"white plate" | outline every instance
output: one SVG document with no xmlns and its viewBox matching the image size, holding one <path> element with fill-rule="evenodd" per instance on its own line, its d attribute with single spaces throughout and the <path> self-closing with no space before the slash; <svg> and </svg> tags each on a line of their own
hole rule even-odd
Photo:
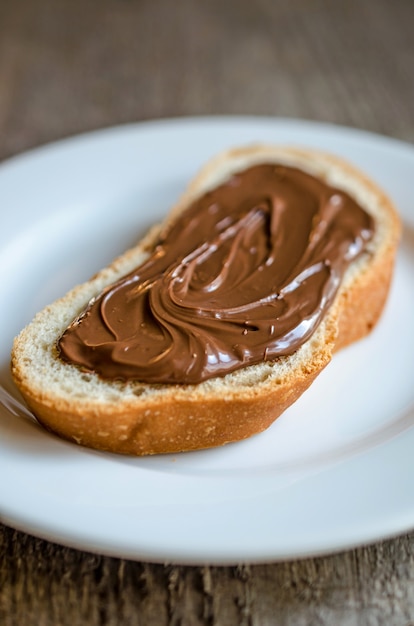
<svg viewBox="0 0 414 626">
<path fill-rule="evenodd" d="M 3 522 L 41 537 L 78 548 L 134 559 L 188 563 L 224 563 L 267 561 L 321 554 L 373 541 L 414 528 L 414 445 L 413 410 L 414 332 L 413 327 L 414 211 L 413 196 L 414 148 L 400 142 L 352 130 L 306 122 L 261 118 L 197 118 L 139 124 L 97 132 L 48 146 L 13 159 L 0 166 L 1 369 L 0 446 L 0 509 Z M 254 141 L 280 142 L 324 148 L 350 159 L 379 181 L 398 204 L 406 226 L 387 310 L 373 335 L 339 354 L 306 394 L 266 432 L 247 441 L 215 450 L 172 456 L 136 459 L 95 452 L 64 442 L 42 430 L 22 408 L 7 369 L 12 338 L 41 307 L 85 279 L 136 240 L 156 220 L 162 217 L 199 166 L 218 150 Z"/>
</svg>

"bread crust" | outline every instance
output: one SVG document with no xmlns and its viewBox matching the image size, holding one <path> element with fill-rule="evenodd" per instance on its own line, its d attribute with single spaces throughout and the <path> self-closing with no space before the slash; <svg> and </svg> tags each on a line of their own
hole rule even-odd
<svg viewBox="0 0 414 626">
<path fill-rule="evenodd" d="M 76 366 L 61 362 L 57 355 L 56 340 L 93 295 L 140 263 L 155 243 L 160 226 L 154 227 L 141 243 L 120 257 L 86 283 L 75 288 L 64 297 L 43 310 L 16 338 L 13 346 L 11 365 L 14 380 L 30 409 L 45 428 L 68 440 L 96 449 L 131 455 L 172 453 L 213 447 L 244 439 L 264 430 L 304 392 L 328 363 L 335 351 L 367 335 L 377 323 L 386 301 L 391 281 L 401 226 L 397 213 L 391 202 L 377 186 L 351 165 L 331 155 L 311 150 L 269 146 L 251 146 L 222 153 L 206 165 L 190 184 L 163 224 L 168 225 L 197 197 L 224 180 L 235 171 L 260 162 L 277 162 L 302 168 L 351 194 L 376 220 L 378 226 L 371 249 L 348 270 L 335 302 L 313 337 L 292 356 L 279 358 L 275 362 L 249 366 L 241 371 L 197 385 L 145 385 L 139 382 L 102 382 L 97 375 L 82 373 Z"/>
<path fill-rule="evenodd" d="M 69 409 L 60 408 L 55 405 L 50 407 L 34 398 L 30 400 L 31 409 L 44 427 L 62 437 L 92 448 L 132 455 L 144 455 L 172 453 L 216 447 L 232 442 L 243 440 L 268 428 L 282 412 L 292 404 L 309 386 L 320 372 L 319 367 L 284 385 L 270 387 L 266 393 L 261 393 L 256 396 L 246 394 L 227 400 L 221 398 L 207 397 L 202 405 L 189 399 L 179 398 L 175 401 L 171 400 L 151 403 L 150 407 L 137 411 L 136 406 L 124 407 L 122 413 L 122 421 L 120 425 L 118 415 L 110 413 L 95 415 L 90 411 L 83 411 L 79 414 Z M 119 421 L 114 426 L 114 418 Z"/>
</svg>

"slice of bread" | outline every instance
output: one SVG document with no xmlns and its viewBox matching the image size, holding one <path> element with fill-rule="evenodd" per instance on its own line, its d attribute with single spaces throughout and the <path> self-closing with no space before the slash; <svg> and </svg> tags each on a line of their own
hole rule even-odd
<svg viewBox="0 0 414 626">
<path fill-rule="evenodd" d="M 12 373 L 17 386 L 39 422 L 49 430 L 73 442 L 97 449 L 132 455 L 169 453 L 207 448 L 241 440 L 264 430 L 305 391 L 330 360 L 334 351 L 368 334 L 377 322 L 388 294 L 400 232 L 400 222 L 392 203 L 377 186 L 354 167 L 331 155 L 307 149 L 255 145 L 223 153 L 208 163 L 190 184 L 163 224 L 153 228 L 143 241 L 114 261 L 111 265 L 40 312 L 15 340 L 12 353 Z M 375 233 L 366 250 L 347 270 L 333 305 L 316 331 L 294 354 L 245 368 L 195 385 L 163 384 L 147 384 L 137 381 L 126 382 L 106 380 L 93 373 L 86 373 L 76 366 L 62 361 L 57 352 L 56 342 L 68 325 L 102 289 L 129 272 L 146 258 L 154 245 L 161 227 L 175 220 L 192 201 L 239 171 L 260 163 L 278 163 L 299 168 L 348 193 L 375 219 Z"/>
</svg>

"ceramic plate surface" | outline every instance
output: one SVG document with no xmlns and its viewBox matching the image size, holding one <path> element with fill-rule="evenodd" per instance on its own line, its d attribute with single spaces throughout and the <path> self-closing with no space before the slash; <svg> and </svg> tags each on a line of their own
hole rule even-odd
<svg viewBox="0 0 414 626">
<path fill-rule="evenodd" d="M 323 554 L 382 539 L 414 528 L 414 407 L 414 331 L 412 322 L 414 309 L 414 148 L 408 144 L 358 131 L 314 123 L 282 119 L 218 117 L 158 121 L 99 131 L 35 150 L 0 164 L 0 261 L 2 302 L 0 309 L 1 346 L 0 389 L 0 516 L 4 523 L 43 538 L 77 548 L 132 559 L 193 564 L 212 563 L 261 562 Z M 339 353 L 307 392 L 265 432 L 244 442 L 209 451 L 138 459 L 100 453 L 69 444 L 44 431 L 24 409 L 9 375 L 9 356 L 13 338 L 40 308 L 87 278 L 140 238 L 155 221 L 161 220 L 195 172 L 210 157 L 222 149 L 259 141 L 307 146 L 328 150 L 347 158 L 380 183 L 398 205 L 405 226 L 390 298 L 380 323 L 370 337 Z"/>
</svg>

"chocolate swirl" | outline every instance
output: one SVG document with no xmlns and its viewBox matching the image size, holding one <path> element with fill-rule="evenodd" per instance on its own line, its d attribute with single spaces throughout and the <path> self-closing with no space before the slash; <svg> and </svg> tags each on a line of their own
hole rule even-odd
<svg viewBox="0 0 414 626">
<path fill-rule="evenodd" d="M 195 201 L 172 225 L 162 232 L 152 253 L 146 261 L 123 279 L 105 289 L 68 328 L 58 342 L 61 358 L 109 379 L 134 379 L 149 383 L 197 383 L 216 376 L 222 376 L 239 368 L 293 353 L 313 334 L 334 299 L 346 268 L 364 249 L 374 230 L 373 220 L 349 195 L 298 169 L 274 164 L 260 164 L 234 175 L 224 183 Z"/>
</svg>

